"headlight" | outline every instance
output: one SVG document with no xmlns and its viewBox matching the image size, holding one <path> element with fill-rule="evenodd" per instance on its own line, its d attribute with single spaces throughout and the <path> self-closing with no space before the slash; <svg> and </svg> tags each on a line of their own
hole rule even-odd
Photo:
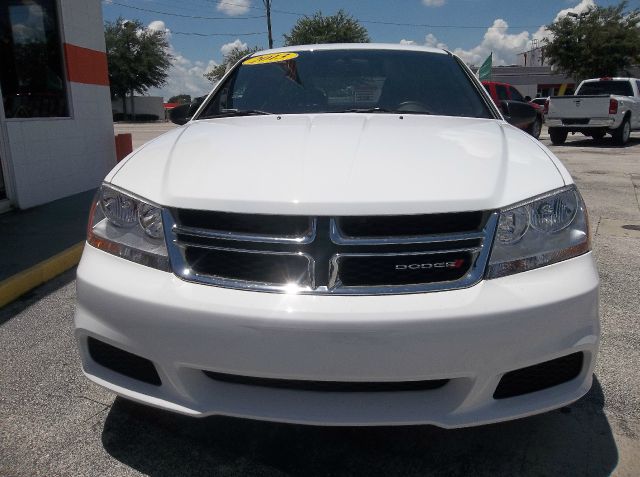
<svg viewBox="0 0 640 477">
<path fill-rule="evenodd" d="M 166 271 L 170 271 L 168 255 L 163 233 L 162 210 L 158 207 L 107 185 L 102 185 L 97 194 L 91 209 L 89 221 L 87 241 L 91 245 L 101 250 L 131 261 L 147 266 Z"/>
<path fill-rule="evenodd" d="M 514 205 L 500 211 L 499 221 L 489 262 L 487 278 L 495 278 L 537 268 L 584 254 L 590 250 L 589 230 L 587 212 L 583 201 L 575 186 L 569 186 Z"/>
</svg>

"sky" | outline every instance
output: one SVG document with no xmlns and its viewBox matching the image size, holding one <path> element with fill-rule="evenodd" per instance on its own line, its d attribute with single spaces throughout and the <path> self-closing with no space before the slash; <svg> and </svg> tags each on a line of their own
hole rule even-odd
<svg viewBox="0 0 640 477">
<path fill-rule="evenodd" d="M 366 27 L 372 42 L 393 43 L 411 43 L 446 48 L 457 54 L 470 65 L 480 65 L 492 51 L 494 65 L 517 64 L 517 54 L 530 48 L 532 41 L 544 38 L 547 34 L 544 26 L 569 12 L 580 13 L 596 3 L 602 6 L 617 4 L 617 0 L 349 0 L 272 0 L 272 23 L 274 47 L 283 46 L 283 34 L 288 32 L 299 18 L 319 10 L 327 16 L 342 8 Z M 166 99 L 173 95 L 184 93 L 197 96 L 207 93 L 212 85 L 202 75 L 222 60 L 223 55 L 235 46 L 257 46 L 267 49 L 268 41 L 264 6 L 262 0 L 102 0 L 104 21 L 114 21 L 119 17 L 139 20 L 150 28 L 166 31 L 174 60 L 168 74 L 167 84 L 162 88 L 149 90 L 149 94 L 162 96 Z M 639 6 L 640 0 L 630 0 L 630 7 Z"/>
</svg>

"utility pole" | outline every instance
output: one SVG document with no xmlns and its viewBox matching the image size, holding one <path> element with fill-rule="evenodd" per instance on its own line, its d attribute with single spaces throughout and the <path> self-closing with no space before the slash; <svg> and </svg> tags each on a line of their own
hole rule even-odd
<svg viewBox="0 0 640 477">
<path fill-rule="evenodd" d="M 273 48 L 272 28 L 271 25 L 271 1 L 273 0 L 263 0 L 263 4 L 264 4 L 266 10 L 266 14 L 268 31 L 268 39 L 269 49 Z"/>
</svg>

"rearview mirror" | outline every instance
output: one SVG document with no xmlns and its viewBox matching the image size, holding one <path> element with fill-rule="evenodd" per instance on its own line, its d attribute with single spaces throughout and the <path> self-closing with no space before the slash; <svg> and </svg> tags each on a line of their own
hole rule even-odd
<svg viewBox="0 0 640 477">
<path fill-rule="evenodd" d="M 169 118 L 174 124 L 182 125 L 188 122 L 191 118 L 190 113 L 190 104 L 185 104 L 175 107 L 169 111 Z"/>
</svg>

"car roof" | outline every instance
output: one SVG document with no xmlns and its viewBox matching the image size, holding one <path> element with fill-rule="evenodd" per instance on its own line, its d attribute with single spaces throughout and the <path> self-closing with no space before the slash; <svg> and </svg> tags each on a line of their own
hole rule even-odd
<svg viewBox="0 0 640 477">
<path fill-rule="evenodd" d="M 322 50 L 384 50 L 407 51 L 417 51 L 442 54 L 450 54 L 447 50 L 419 45 L 392 43 L 336 43 L 334 44 L 322 44 L 300 45 L 263 50 L 256 52 L 250 56 L 256 56 L 275 53 Z"/>
<path fill-rule="evenodd" d="M 602 77 L 598 78 L 595 78 L 584 80 L 584 83 L 594 82 L 607 81 L 633 81 L 638 80 L 637 78 L 627 77 Z"/>
</svg>

